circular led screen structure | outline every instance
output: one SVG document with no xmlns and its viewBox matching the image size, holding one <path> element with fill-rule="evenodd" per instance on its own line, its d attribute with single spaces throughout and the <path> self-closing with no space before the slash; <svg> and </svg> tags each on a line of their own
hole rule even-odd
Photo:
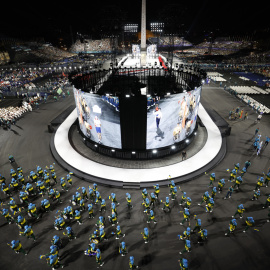
<svg viewBox="0 0 270 270">
<path fill-rule="evenodd" d="M 195 67 L 187 67 L 181 66 L 175 70 L 162 67 L 138 68 L 117 68 L 92 72 L 88 71 L 80 74 L 71 74 L 70 79 L 74 87 L 74 94 L 77 110 L 79 131 L 84 138 L 87 146 L 100 153 L 121 158 L 128 158 L 147 159 L 169 155 L 185 148 L 187 139 L 191 139 L 196 128 L 197 117 L 201 91 L 201 83 L 206 73 Z"/>
</svg>

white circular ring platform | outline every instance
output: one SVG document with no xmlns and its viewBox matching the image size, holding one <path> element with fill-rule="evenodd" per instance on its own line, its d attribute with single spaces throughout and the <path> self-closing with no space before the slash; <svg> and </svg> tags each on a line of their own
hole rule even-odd
<svg viewBox="0 0 270 270">
<path fill-rule="evenodd" d="M 54 146 L 57 153 L 62 160 L 67 164 L 83 173 L 100 178 L 128 183 L 132 183 L 155 182 L 167 179 L 170 174 L 172 178 L 184 176 L 202 168 L 211 162 L 218 154 L 222 145 L 222 137 L 219 129 L 208 114 L 201 103 L 200 105 L 198 114 L 207 131 L 207 141 L 201 150 L 187 160 L 174 164 L 162 167 L 145 169 L 133 169 L 113 167 L 98 163 L 92 160 L 86 158 L 79 154 L 71 145 L 68 136 L 69 130 L 71 126 L 77 119 L 77 110 L 75 109 L 58 128 L 55 133 L 54 140 Z"/>
</svg>

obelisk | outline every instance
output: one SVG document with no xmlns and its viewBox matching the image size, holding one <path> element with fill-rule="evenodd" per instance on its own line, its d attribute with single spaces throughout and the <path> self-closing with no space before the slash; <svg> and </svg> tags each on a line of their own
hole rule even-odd
<svg viewBox="0 0 270 270">
<path fill-rule="evenodd" d="M 146 0 L 142 0 L 142 5 L 141 22 L 141 66 L 147 65 L 146 64 Z"/>
</svg>

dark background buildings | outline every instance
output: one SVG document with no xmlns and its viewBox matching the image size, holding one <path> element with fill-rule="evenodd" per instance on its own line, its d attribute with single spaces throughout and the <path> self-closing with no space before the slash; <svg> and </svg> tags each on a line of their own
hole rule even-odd
<svg viewBox="0 0 270 270">
<path fill-rule="evenodd" d="M 109 34 L 121 32 L 124 23 L 136 23 L 140 24 L 141 1 L 134 1 L 130 2 L 125 0 L 111 1 L 75 1 L 74 2 L 52 1 L 40 2 L 32 4 L 22 1 L 15 4 L 11 3 L 7 3 L 3 9 L 0 20 L 1 24 L 0 34 L 5 36 L 23 39 L 36 38 L 43 38 L 47 41 L 52 42 L 61 37 L 71 43 L 78 35 L 96 38 Z M 163 22 L 170 27 L 170 31 L 185 37 L 193 43 L 211 35 L 214 37 L 219 36 L 239 35 L 244 36 L 264 35 L 269 37 L 269 23 L 267 19 L 267 9 L 264 2 L 251 3 L 246 1 L 215 1 L 211 0 L 193 1 L 182 1 L 172 0 L 161 2 L 151 0 L 147 0 L 147 25 L 150 30 L 150 22 Z"/>
</svg>

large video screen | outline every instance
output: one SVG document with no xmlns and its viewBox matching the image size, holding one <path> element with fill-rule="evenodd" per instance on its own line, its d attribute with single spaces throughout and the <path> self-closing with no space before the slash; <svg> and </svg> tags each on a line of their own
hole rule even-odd
<svg viewBox="0 0 270 270">
<path fill-rule="evenodd" d="M 172 95 L 167 95 L 163 97 L 155 96 L 148 96 L 147 101 L 148 110 L 147 115 L 147 142 L 146 149 L 154 149 L 168 146 L 181 141 L 191 134 L 195 127 L 196 123 L 201 92 L 201 87 L 191 91 Z"/>
<path fill-rule="evenodd" d="M 157 52 L 157 46 L 154 44 L 147 46 L 147 55 L 152 56 L 156 54 Z"/>
<path fill-rule="evenodd" d="M 140 54 L 140 45 L 132 44 L 132 53 L 133 55 L 137 55 Z"/>
<path fill-rule="evenodd" d="M 121 141 L 120 121 L 119 106 L 119 98 L 107 95 L 101 96 L 94 94 L 86 93 L 80 90 L 74 89 L 74 94 L 77 110 L 80 128 L 84 135 L 88 138 L 95 142 L 99 143 L 103 145 L 115 148 L 122 148 Z"/>
</svg>

